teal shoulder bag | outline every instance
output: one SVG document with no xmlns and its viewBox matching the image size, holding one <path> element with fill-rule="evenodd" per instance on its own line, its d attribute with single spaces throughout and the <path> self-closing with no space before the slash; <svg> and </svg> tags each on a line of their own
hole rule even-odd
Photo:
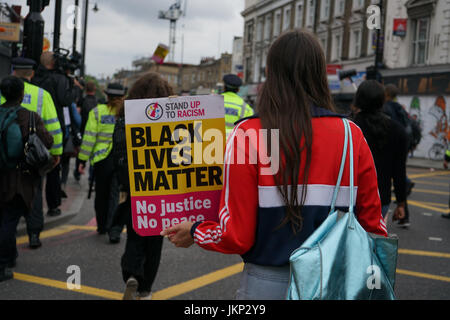
<svg viewBox="0 0 450 320">
<path fill-rule="evenodd" d="M 338 180 L 335 188 L 329 216 L 301 246 L 291 254 L 290 259 L 291 272 L 287 300 L 395 300 L 394 294 L 395 272 L 397 263 L 398 239 L 394 238 L 387 238 L 366 232 L 359 223 L 354 213 L 354 179 L 352 134 L 348 120 L 343 119 L 345 130 L 345 141 Z M 349 212 L 345 213 L 334 209 L 346 161 L 347 149 L 350 153 L 350 187 Z"/>
</svg>

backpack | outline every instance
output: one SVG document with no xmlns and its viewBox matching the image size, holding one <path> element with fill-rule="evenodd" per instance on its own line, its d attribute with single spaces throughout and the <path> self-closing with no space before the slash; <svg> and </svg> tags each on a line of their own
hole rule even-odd
<svg viewBox="0 0 450 320">
<path fill-rule="evenodd" d="M 24 154 L 24 146 L 22 134 L 20 127 L 17 121 L 17 112 L 21 109 L 20 107 L 12 108 L 6 108 L 2 107 L 0 110 L 0 170 L 4 170 L 13 169 L 17 167 Z"/>
<path fill-rule="evenodd" d="M 390 105 L 391 109 L 390 111 L 393 116 L 393 120 L 395 120 L 401 124 L 404 128 L 408 137 L 409 145 L 408 150 L 414 150 L 420 142 L 422 137 L 421 129 L 418 121 L 417 121 L 410 117 L 406 110 L 398 103 L 394 102 L 394 103 Z"/>
<path fill-rule="evenodd" d="M 409 118 L 410 122 L 411 129 L 410 142 L 410 146 L 411 150 L 413 150 L 418 146 L 420 142 L 422 137 L 422 133 L 419 122 L 416 120 L 412 118 Z"/>
<path fill-rule="evenodd" d="M 126 141 L 125 126 L 125 122 L 124 118 L 120 118 L 116 120 L 113 135 L 113 145 L 112 154 L 114 167 L 114 171 L 116 172 L 121 189 L 128 191 L 129 189 L 129 178 L 128 169 L 127 150 Z"/>
</svg>

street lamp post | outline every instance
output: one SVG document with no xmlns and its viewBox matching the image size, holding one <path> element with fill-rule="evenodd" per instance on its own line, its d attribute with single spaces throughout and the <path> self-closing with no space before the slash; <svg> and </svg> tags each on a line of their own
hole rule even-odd
<svg viewBox="0 0 450 320">
<path fill-rule="evenodd" d="M 49 0 L 28 0 L 26 4 L 30 7 L 30 11 L 25 19 L 24 26 L 24 35 L 23 46 L 24 56 L 28 58 L 32 59 L 38 63 L 43 50 L 44 28 L 44 20 L 41 14 L 42 10 L 49 4 Z"/>
</svg>

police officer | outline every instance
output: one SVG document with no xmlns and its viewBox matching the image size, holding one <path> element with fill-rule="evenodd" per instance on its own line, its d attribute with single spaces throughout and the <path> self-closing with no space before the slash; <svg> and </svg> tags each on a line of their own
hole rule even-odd
<svg viewBox="0 0 450 320">
<path fill-rule="evenodd" d="M 24 80 L 24 99 L 21 105 L 30 111 L 36 112 L 43 119 L 45 128 L 53 137 L 54 143 L 50 151 L 54 158 L 55 166 L 59 163 L 63 150 L 63 137 L 60 124 L 53 100 L 50 94 L 45 90 L 30 83 L 34 73 L 33 68 L 35 64 L 34 60 L 20 57 L 12 59 L 13 75 Z M 43 225 L 44 221 L 43 214 L 42 187 L 43 181 L 41 180 L 35 199 L 33 199 L 33 206 L 31 214 L 26 216 L 27 230 L 29 237 L 29 246 L 34 249 L 40 247 L 41 243 L 39 239 L 40 233 L 43 229 Z M 3 96 L 0 103 L 4 102 Z"/>
<path fill-rule="evenodd" d="M 94 168 L 95 190 L 95 206 L 97 225 L 97 233 L 102 234 L 109 232 L 111 226 L 113 215 L 118 203 L 119 188 L 116 177 L 114 173 L 114 165 L 111 153 L 113 145 L 112 141 L 115 124 L 116 115 L 119 108 L 123 103 L 126 90 L 121 84 L 109 84 L 105 92 L 108 98 L 108 105 L 100 104 L 89 112 L 88 120 L 84 132 L 82 145 L 78 157 L 80 161 L 79 168 L 79 172 L 83 175 L 87 160 L 90 160 Z"/>
<path fill-rule="evenodd" d="M 253 110 L 237 93 L 242 85 L 242 80 L 237 76 L 233 74 L 228 74 L 223 77 L 225 91 L 222 95 L 224 96 L 225 112 L 225 123 L 227 136 L 230 134 L 234 127 L 234 123 L 243 118 L 251 116 L 255 113 Z"/>
</svg>

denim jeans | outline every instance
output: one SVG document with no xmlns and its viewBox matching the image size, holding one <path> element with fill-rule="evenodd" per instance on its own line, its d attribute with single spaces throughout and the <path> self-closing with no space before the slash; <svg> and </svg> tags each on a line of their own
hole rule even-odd
<svg viewBox="0 0 450 320">
<path fill-rule="evenodd" d="M 245 263 L 241 281 L 241 285 L 236 294 L 236 300 L 284 300 L 286 299 L 289 282 L 290 273 L 290 269 L 289 265 L 284 267 L 277 267 L 261 266 L 249 263 Z"/>
<path fill-rule="evenodd" d="M 382 207 L 382 214 L 383 218 L 385 218 L 390 206 L 391 205 L 385 205 L 383 206 Z"/>
</svg>

